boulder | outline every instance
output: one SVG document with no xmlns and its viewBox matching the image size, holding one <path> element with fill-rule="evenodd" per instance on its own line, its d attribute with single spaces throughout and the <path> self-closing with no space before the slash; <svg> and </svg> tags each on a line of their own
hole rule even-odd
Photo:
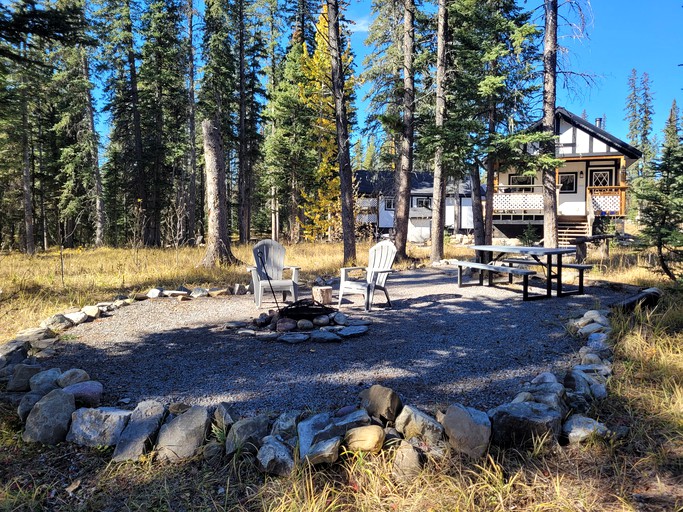
<svg viewBox="0 0 683 512">
<path fill-rule="evenodd" d="M 313 330 L 315 326 L 314 326 L 313 322 L 307 319 L 299 319 L 297 323 L 297 329 L 304 331 L 308 331 Z"/>
<path fill-rule="evenodd" d="M 0 370 L 8 365 L 18 364 L 28 357 L 27 342 L 19 340 L 14 340 L 0 346 Z"/>
<path fill-rule="evenodd" d="M 243 452 L 256 453 L 261 444 L 261 440 L 268 435 L 269 417 L 262 415 L 243 419 L 235 422 L 227 435 L 225 445 L 226 455 L 229 457 L 239 452 Z"/>
<path fill-rule="evenodd" d="M 571 444 L 578 444 L 586 440 L 590 437 L 595 435 L 601 437 L 606 437 L 609 433 L 608 428 L 603 424 L 593 419 L 577 414 L 569 417 L 562 427 L 563 434 Z"/>
<path fill-rule="evenodd" d="M 556 438 L 560 431 L 562 415 L 559 410 L 542 403 L 530 402 L 504 404 L 489 411 L 488 415 L 491 422 L 492 436 L 492 443 L 501 446 L 523 446 L 536 437 L 540 438 L 549 434 Z"/>
<path fill-rule="evenodd" d="M 329 464 L 334 463 L 338 459 L 340 446 L 343 438 L 340 436 L 324 440 L 317 443 L 310 447 L 305 458 L 311 465 L 316 465 L 325 463 Z"/>
<path fill-rule="evenodd" d="M 9 380 L 6 390 L 9 391 L 29 391 L 30 387 L 30 378 L 41 372 L 43 368 L 39 365 L 33 364 L 17 364 L 14 368 L 12 375 Z"/>
<path fill-rule="evenodd" d="M 395 427 L 408 441 L 412 438 L 416 438 L 431 446 L 437 445 L 443 439 L 443 427 L 434 418 L 412 406 L 403 406 L 400 415 L 396 418 Z"/>
<path fill-rule="evenodd" d="M 16 336 L 14 341 L 22 343 L 29 344 L 33 341 L 44 339 L 55 338 L 57 334 L 49 328 L 45 327 L 38 327 L 36 328 L 31 328 L 20 331 Z"/>
<path fill-rule="evenodd" d="M 17 413 L 22 423 L 24 423 L 33 407 L 45 394 L 41 393 L 30 392 L 25 394 L 22 398 L 19 404 L 17 409 Z"/>
<path fill-rule="evenodd" d="M 413 446 L 405 440 L 401 440 L 398 444 L 392 465 L 392 475 L 397 482 L 405 483 L 409 483 L 415 480 L 421 472 L 423 464 L 420 452 Z"/>
<path fill-rule="evenodd" d="M 65 440 L 84 446 L 96 447 L 99 446 L 113 446 L 117 444 L 122 433 L 131 415 L 131 411 L 119 409 L 111 407 L 104 407 L 100 408 L 80 408 L 73 412 L 70 430 Z"/>
<path fill-rule="evenodd" d="M 280 318 L 276 324 L 276 328 L 277 332 L 287 332 L 295 330 L 297 326 L 297 322 L 295 320 L 288 318 Z"/>
<path fill-rule="evenodd" d="M 50 391 L 59 387 L 57 381 L 63 372 L 58 368 L 53 368 L 48 370 L 42 371 L 32 376 L 29 381 L 29 384 L 31 391 L 45 395 Z"/>
<path fill-rule="evenodd" d="M 133 411 L 127 424 L 120 436 L 112 457 L 113 462 L 136 461 L 149 449 L 159 429 L 165 413 L 165 408 L 161 403 L 151 400 L 147 400 L 139 403 Z"/>
<path fill-rule="evenodd" d="M 315 436 L 331 422 L 331 416 L 329 412 L 324 412 L 312 416 L 298 423 L 297 430 L 299 441 L 299 445 L 300 459 L 305 459 L 314 443 Z"/>
<path fill-rule="evenodd" d="M 89 317 L 87 314 L 82 311 L 78 311 L 71 313 L 65 313 L 64 315 L 68 320 L 72 322 L 73 325 L 79 325 L 87 321 Z"/>
<path fill-rule="evenodd" d="M 86 407 L 95 407 L 99 406 L 103 392 L 103 385 L 97 381 L 89 380 L 72 384 L 63 388 L 64 391 L 73 395 L 77 404 Z"/>
<path fill-rule="evenodd" d="M 86 314 L 88 318 L 92 320 L 97 319 L 101 315 L 101 311 L 100 310 L 97 306 L 93 305 L 87 305 L 89 306 L 85 306 L 80 310 L 85 314 Z"/>
<path fill-rule="evenodd" d="M 62 314 L 57 314 L 41 322 L 40 326 L 51 330 L 55 332 L 60 332 L 73 326 L 74 324 L 66 317 Z"/>
<path fill-rule="evenodd" d="M 286 476 L 290 474 L 294 468 L 294 460 L 290 448 L 281 439 L 276 436 L 268 435 L 263 438 L 262 442 L 257 454 L 258 467 L 262 472 L 279 476 Z"/>
<path fill-rule="evenodd" d="M 330 342 L 341 342 L 342 338 L 336 334 L 332 332 L 324 330 L 316 330 L 310 332 L 310 340 L 314 342 L 319 342 L 323 343 Z"/>
<path fill-rule="evenodd" d="M 38 442 L 51 445 L 64 441 L 68 432 L 72 414 L 75 410 L 75 401 L 73 395 L 60 389 L 55 389 L 39 400 L 33 407 L 27 417 L 22 439 L 26 442 Z"/>
<path fill-rule="evenodd" d="M 401 411 L 403 405 L 399 396 L 390 388 L 375 384 L 369 388 L 360 392 L 361 407 L 365 408 L 369 415 L 378 417 L 387 422 L 394 422 Z"/>
<path fill-rule="evenodd" d="M 486 453 L 490 439 L 491 433 L 491 423 L 486 413 L 460 404 L 453 404 L 447 410 L 442 422 L 443 427 L 448 439 L 450 446 L 459 453 L 464 453 L 470 457 L 476 459 L 482 457 Z"/>
<path fill-rule="evenodd" d="M 88 373 L 85 370 L 73 368 L 64 372 L 60 375 L 56 381 L 57 385 L 63 388 L 77 383 L 84 382 L 90 380 Z"/>
<path fill-rule="evenodd" d="M 360 451 L 365 452 L 378 453 L 382 448 L 384 443 L 385 435 L 383 428 L 376 425 L 369 425 L 351 429 L 347 431 L 344 437 L 344 443 L 348 450 L 353 452 Z"/>
<path fill-rule="evenodd" d="M 176 417 L 161 427 L 156 446 L 158 460 L 178 461 L 189 458 L 197 454 L 207 434 L 210 424 L 210 415 L 207 407 L 197 405 L 192 407 L 186 412 Z"/>
</svg>

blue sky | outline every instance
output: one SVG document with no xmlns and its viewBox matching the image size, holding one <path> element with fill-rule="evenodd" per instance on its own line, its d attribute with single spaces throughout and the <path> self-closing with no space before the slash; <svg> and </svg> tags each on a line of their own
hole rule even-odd
<svg viewBox="0 0 683 512">
<path fill-rule="evenodd" d="M 606 119 L 606 129 L 615 136 L 625 139 L 629 128 L 624 119 L 624 109 L 627 93 L 627 79 L 632 68 L 637 69 L 639 75 L 646 71 L 650 76 L 651 88 L 654 94 L 654 128 L 658 137 L 663 129 L 673 98 L 682 106 L 683 67 L 679 66 L 683 61 L 683 0 L 655 0 L 648 2 L 633 0 L 594 0 L 591 5 L 592 16 L 587 30 L 588 38 L 583 40 L 574 40 L 565 33 L 560 42 L 569 49 L 569 69 L 574 72 L 587 73 L 595 76 L 595 83 L 591 88 L 579 81 L 573 91 L 558 86 L 558 106 L 563 106 L 579 115 L 586 109 L 589 121 L 601 116 Z M 347 16 L 356 22 L 351 40 L 356 56 L 356 70 L 360 73 L 366 50 L 363 43 L 370 19 L 370 0 L 350 0 Z M 540 4 L 539 0 L 529 0 L 529 8 Z M 358 103 L 359 119 L 362 123 L 362 104 Z"/>
</svg>

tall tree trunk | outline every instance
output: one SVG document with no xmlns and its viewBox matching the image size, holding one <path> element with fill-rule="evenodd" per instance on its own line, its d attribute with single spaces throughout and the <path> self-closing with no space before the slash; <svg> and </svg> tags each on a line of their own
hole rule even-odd
<svg viewBox="0 0 683 512">
<path fill-rule="evenodd" d="M 349 142 L 348 123 L 344 90 L 345 86 L 341 52 L 341 41 L 339 25 L 339 8 L 337 0 L 327 0 L 328 12 L 328 29 L 332 77 L 332 89 L 335 105 L 335 117 L 338 151 L 338 158 L 340 181 L 343 248 L 345 266 L 354 264 L 356 259 L 356 245 L 352 173 Z"/>
<path fill-rule="evenodd" d="M 231 253 L 226 209 L 227 201 L 225 184 L 226 180 L 225 159 L 221 134 L 218 121 L 212 119 L 205 119 L 202 123 L 206 181 L 206 200 L 208 211 L 207 250 L 201 264 L 207 268 L 226 263 L 233 263 L 237 261 Z"/>
<path fill-rule="evenodd" d="M 558 6 L 558 0 L 544 0 L 545 16 L 545 25 L 543 59 L 544 73 L 543 108 L 542 131 L 550 135 L 555 135 L 556 78 L 557 66 L 557 28 Z M 542 171 L 543 204 L 544 212 L 544 247 L 558 247 L 557 214 L 556 175 L 554 167 Z M 543 144 L 543 153 L 555 156 L 555 140 L 553 139 Z"/>
<path fill-rule="evenodd" d="M 139 100 L 135 54 L 133 43 L 133 27 L 130 9 L 130 0 L 126 0 L 125 11 L 125 27 L 127 51 L 126 51 L 129 79 L 131 109 L 133 125 L 134 151 L 134 180 L 137 197 L 141 210 L 138 220 L 138 225 L 133 228 L 137 231 L 137 236 L 141 236 L 143 243 L 148 244 L 149 231 L 148 227 L 148 205 L 147 186 L 143 164 L 143 149 L 141 125 L 141 118 L 139 110 Z"/>
<path fill-rule="evenodd" d="M 90 156 L 92 168 L 92 174 L 94 190 L 95 210 L 95 246 L 100 247 L 104 245 L 105 222 L 105 215 L 101 174 L 99 164 L 98 140 L 94 117 L 94 113 L 93 100 L 90 87 L 89 68 L 87 53 L 85 49 L 81 49 L 82 61 L 81 59 L 83 77 L 87 87 L 86 92 L 86 105 L 89 135 L 88 139 L 90 146 Z"/>
<path fill-rule="evenodd" d="M 248 136 L 246 127 L 247 107 L 245 60 L 245 37 L 244 0 L 237 0 L 238 14 L 238 49 L 239 71 L 239 124 L 238 147 L 238 229 L 240 243 L 247 243 L 250 238 L 251 189 L 247 155 Z"/>
<path fill-rule="evenodd" d="M 485 244 L 485 232 L 483 214 L 483 207 L 481 197 L 481 184 L 478 166 L 474 165 L 470 169 L 472 207 L 475 244 L 481 245 Z"/>
<path fill-rule="evenodd" d="M 414 114 L 414 74 L 413 65 L 414 43 L 414 0 L 404 0 L 404 37 L 403 44 L 404 60 L 403 73 L 404 83 L 403 106 L 403 129 L 401 143 L 401 161 L 397 179 L 397 188 L 395 219 L 397 257 L 400 261 L 407 259 L 407 247 L 410 201 L 410 176 L 413 164 Z"/>
<path fill-rule="evenodd" d="M 440 261 L 444 255 L 444 239 L 446 180 L 443 169 L 443 148 L 441 131 L 443 127 L 445 114 L 445 97 L 444 92 L 446 33 L 447 16 L 446 5 L 446 0 L 438 0 L 437 35 L 436 91 L 436 103 L 435 122 L 436 128 L 439 132 L 439 142 L 435 151 L 434 164 L 434 179 L 432 205 L 431 246 L 430 258 L 432 262 Z"/>
<path fill-rule="evenodd" d="M 189 160 L 187 182 L 188 180 L 185 208 L 187 217 L 187 221 L 185 238 L 191 245 L 195 245 L 196 215 L 196 172 L 197 168 L 196 157 L 196 116 L 195 93 L 195 59 L 193 35 L 193 19 L 194 15 L 193 0 L 187 0 L 188 47 L 187 51 L 188 59 L 188 116 Z"/>
<path fill-rule="evenodd" d="M 22 104 L 22 139 L 23 161 L 23 199 L 24 219 L 25 241 L 25 249 L 28 255 L 33 255 L 35 252 L 34 224 L 32 198 L 32 180 L 29 137 L 29 130 L 27 98 L 24 98 Z"/>
<path fill-rule="evenodd" d="M 484 218 L 484 236 L 486 244 L 491 244 L 493 236 L 493 200 L 495 172 L 495 154 L 489 153 L 486 163 L 486 198 Z M 488 131 L 489 141 L 493 136 L 496 129 L 496 107 L 495 102 L 491 101 L 489 105 L 488 118 Z M 495 63 L 491 65 L 496 66 Z"/>
</svg>

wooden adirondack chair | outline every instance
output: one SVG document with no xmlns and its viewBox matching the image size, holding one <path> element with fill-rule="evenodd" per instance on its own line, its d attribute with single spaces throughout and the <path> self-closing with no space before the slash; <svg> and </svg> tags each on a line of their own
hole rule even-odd
<svg viewBox="0 0 683 512">
<path fill-rule="evenodd" d="M 293 302 L 298 300 L 298 287 L 299 267 L 284 266 L 285 254 L 285 247 L 273 240 L 263 240 L 254 245 L 253 251 L 255 266 L 246 268 L 251 272 L 256 306 L 260 308 L 264 292 L 271 293 L 271 285 L 273 292 L 282 292 L 284 301 L 287 293 L 291 294 Z M 292 269 L 292 279 L 283 279 L 283 273 L 284 269 Z"/>
<path fill-rule="evenodd" d="M 393 271 L 391 268 L 393 264 L 397 250 L 393 243 L 389 241 L 382 241 L 371 248 L 369 252 L 369 262 L 367 267 L 346 267 L 341 269 L 341 279 L 339 293 L 339 301 L 338 306 L 341 306 L 343 294 L 363 294 L 365 297 L 365 310 L 370 311 L 374 296 L 375 290 L 380 290 L 384 292 L 387 300 L 388 306 L 391 307 L 390 299 L 387 291 L 385 285 L 388 275 Z M 354 280 L 350 279 L 349 273 L 354 270 L 365 270 L 365 280 Z"/>
</svg>

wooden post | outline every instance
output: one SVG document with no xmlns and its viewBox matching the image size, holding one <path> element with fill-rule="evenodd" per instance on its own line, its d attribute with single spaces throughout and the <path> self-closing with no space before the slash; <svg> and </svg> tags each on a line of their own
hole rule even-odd
<svg viewBox="0 0 683 512">
<path fill-rule="evenodd" d="M 332 286 L 313 286 L 312 289 L 312 296 L 314 300 L 322 304 L 332 304 Z"/>
</svg>

